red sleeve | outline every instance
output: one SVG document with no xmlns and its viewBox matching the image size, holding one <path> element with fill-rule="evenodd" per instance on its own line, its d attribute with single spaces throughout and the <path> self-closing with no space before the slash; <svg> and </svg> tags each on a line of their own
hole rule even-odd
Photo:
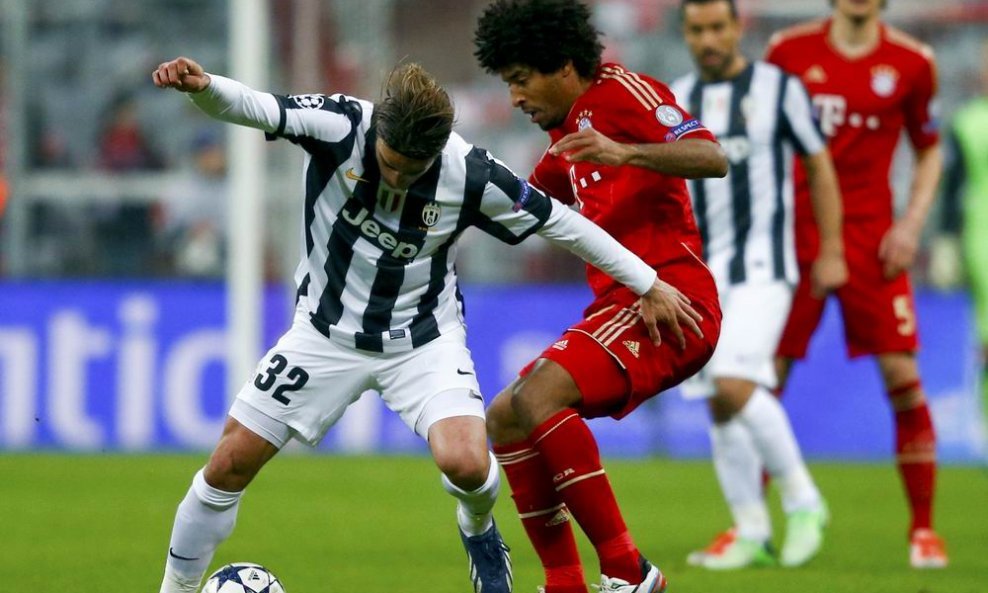
<svg viewBox="0 0 988 593">
<path fill-rule="evenodd" d="M 923 64 L 914 80 L 904 103 L 905 126 L 912 144 L 916 150 L 922 150 L 939 142 L 939 125 L 936 101 L 937 84 L 935 59 L 931 53 L 923 56 Z"/>
<path fill-rule="evenodd" d="M 686 110 L 677 104 L 673 93 L 662 83 L 649 79 L 640 79 L 642 83 L 649 85 L 649 90 L 643 90 L 639 87 L 634 87 L 638 92 L 614 93 L 611 98 L 609 123 L 618 131 L 625 142 L 649 143 L 665 143 L 674 142 L 682 138 L 701 139 L 717 142 L 716 138 L 695 118 Z"/>
<path fill-rule="evenodd" d="M 563 166 L 564 161 L 546 151 L 530 175 L 529 181 L 533 186 L 563 203 L 570 205 L 574 203 L 573 191 L 568 172 L 568 166 Z"/>
<path fill-rule="evenodd" d="M 773 38 L 769 43 L 764 59 L 768 63 L 776 65 L 784 71 L 789 72 L 786 62 L 785 55 L 785 44 L 780 40 Z"/>
</svg>

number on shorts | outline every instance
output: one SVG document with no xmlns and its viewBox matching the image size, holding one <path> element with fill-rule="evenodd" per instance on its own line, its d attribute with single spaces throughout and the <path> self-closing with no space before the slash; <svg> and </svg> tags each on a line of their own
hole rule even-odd
<svg viewBox="0 0 988 593">
<path fill-rule="evenodd" d="M 292 400 L 283 394 L 297 391 L 304 387 L 309 379 L 308 373 L 300 367 L 292 367 L 287 374 L 287 378 L 292 382 L 279 385 L 272 394 L 272 398 L 286 405 Z M 271 366 L 254 378 L 254 386 L 261 391 L 268 391 L 273 387 L 278 377 L 288 366 L 288 360 L 279 353 L 271 357 Z"/>
<path fill-rule="evenodd" d="M 899 322 L 897 330 L 900 335 L 907 336 L 914 334 L 916 329 L 915 318 L 910 299 L 908 295 L 899 295 L 894 297 L 892 302 L 895 317 Z"/>
</svg>

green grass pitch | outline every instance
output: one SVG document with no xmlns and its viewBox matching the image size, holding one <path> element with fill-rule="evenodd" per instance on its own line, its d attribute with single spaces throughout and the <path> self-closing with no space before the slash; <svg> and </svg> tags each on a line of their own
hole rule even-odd
<svg viewBox="0 0 988 593">
<path fill-rule="evenodd" d="M 823 553 L 807 567 L 793 570 L 765 569 L 715 574 L 685 566 L 685 555 L 729 523 L 708 462 L 607 460 L 608 471 L 638 545 L 670 578 L 670 593 L 988 593 L 988 474 L 977 468 L 947 468 L 940 470 L 937 515 L 939 531 L 947 538 L 952 564 L 946 571 L 919 572 L 908 569 L 905 544 L 906 510 L 898 479 L 891 465 L 813 464 L 812 469 L 831 506 L 833 519 Z M 213 566 L 237 560 L 265 563 L 280 576 L 289 593 L 469 593 L 465 557 L 454 527 L 453 500 L 441 490 L 437 472 L 428 458 L 285 455 L 272 461 L 244 496 L 235 533 L 218 551 Z M 0 454 L 0 573 L 5 591 L 57 593 L 157 593 L 174 510 L 205 456 Z M 517 593 L 534 593 L 541 577 L 538 563 L 519 526 L 506 488 L 497 509 L 498 522 L 514 554 Z M 589 575 L 597 572 L 593 557 L 584 544 Z M 781 533 L 782 517 L 775 516 L 776 531 Z"/>
</svg>

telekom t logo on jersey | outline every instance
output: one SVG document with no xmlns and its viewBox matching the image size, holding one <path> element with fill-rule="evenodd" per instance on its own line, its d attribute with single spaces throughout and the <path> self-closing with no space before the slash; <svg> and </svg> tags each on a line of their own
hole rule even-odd
<svg viewBox="0 0 988 593">
<path fill-rule="evenodd" d="M 813 102 L 818 120 L 825 135 L 829 137 L 835 136 L 839 127 L 845 125 L 849 125 L 855 128 L 866 127 L 870 130 L 877 130 L 881 124 L 877 115 L 865 116 L 859 113 L 848 113 L 846 98 L 840 95 L 818 94 L 813 97 Z"/>
</svg>

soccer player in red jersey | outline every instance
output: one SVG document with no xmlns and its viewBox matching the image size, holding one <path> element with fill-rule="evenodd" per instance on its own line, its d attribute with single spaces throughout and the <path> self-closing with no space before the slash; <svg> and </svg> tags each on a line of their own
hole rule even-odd
<svg viewBox="0 0 988 593">
<path fill-rule="evenodd" d="M 600 559 L 602 591 L 626 593 L 652 593 L 664 590 L 666 578 L 640 554 L 625 524 L 604 471 L 595 439 L 583 419 L 608 415 L 620 419 L 649 398 L 694 374 L 708 361 L 717 343 L 721 317 L 715 280 L 699 258 L 701 243 L 683 177 L 725 176 L 728 161 L 711 133 L 679 106 L 666 85 L 612 63 L 601 63 L 602 47 L 586 6 L 576 0 L 501 0 L 490 5 L 480 18 L 475 39 L 477 58 L 487 71 L 498 74 L 508 86 L 512 103 L 549 134 L 552 144 L 535 168 L 530 181 L 558 199 L 577 205 L 582 212 L 656 269 L 660 278 L 674 287 L 683 309 L 671 313 L 660 341 L 652 341 L 638 315 L 635 296 L 591 267 L 587 276 L 595 297 L 582 322 L 572 326 L 491 403 L 487 423 L 497 457 L 506 473 L 522 523 L 545 569 L 546 593 L 586 593 L 585 579 L 570 523 L 571 516 L 588 536 Z"/>
<path fill-rule="evenodd" d="M 921 231 L 934 197 L 942 166 L 934 101 L 936 93 L 936 68 L 932 49 L 880 21 L 885 0 L 832 0 L 832 16 L 825 20 L 799 25 L 777 34 L 770 43 L 766 60 L 799 77 L 812 97 L 837 170 L 844 207 L 844 238 L 850 281 L 835 292 L 842 309 L 849 356 L 875 355 L 895 417 L 897 462 L 912 513 L 910 531 L 910 564 L 917 568 L 939 568 L 948 564 L 944 544 L 932 529 L 931 515 L 935 477 L 935 433 L 921 383 L 915 355 L 918 345 L 912 292 L 908 271 L 915 258 Z M 780 379 L 787 375 L 793 361 L 804 357 L 809 340 L 820 320 L 826 300 L 810 295 L 808 274 L 803 274 L 779 348 Z M 889 171 L 897 141 L 904 127 L 916 157 L 908 207 L 901 216 L 894 217 Z M 819 247 L 804 175 L 797 175 L 797 252 L 804 273 Z"/>
</svg>

